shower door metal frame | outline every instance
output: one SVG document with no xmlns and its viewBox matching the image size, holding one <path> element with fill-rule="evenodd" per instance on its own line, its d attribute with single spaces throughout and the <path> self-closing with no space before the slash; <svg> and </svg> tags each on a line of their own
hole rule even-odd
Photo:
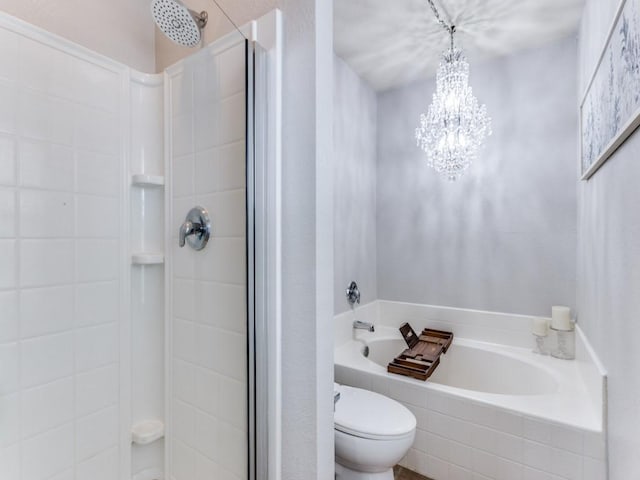
<svg viewBox="0 0 640 480">
<path fill-rule="evenodd" d="M 268 272 L 269 254 L 267 249 L 268 243 L 268 221 L 273 216 L 268 213 L 269 198 L 267 149 L 268 133 L 267 107 L 268 65 L 266 52 L 256 41 L 247 41 L 246 69 L 247 115 L 247 184 L 247 291 L 248 325 L 248 379 L 249 425 L 248 476 L 249 480 L 266 480 L 269 475 L 269 381 L 269 350 L 268 346 L 269 326 L 267 321 L 268 303 Z"/>
<path fill-rule="evenodd" d="M 256 289 L 255 210 L 255 159 L 256 153 L 255 130 L 254 51 L 253 41 L 245 40 L 245 53 L 246 129 L 246 228 L 247 304 L 247 354 L 248 382 L 247 386 L 248 398 L 248 435 L 247 439 L 248 451 L 248 480 L 256 480 L 256 357 L 255 353 L 256 339 L 256 318 L 255 301 Z"/>
<path fill-rule="evenodd" d="M 281 154 L 282 148 L 281 127 L 282 73 L 282 16 L 280 11 L 273 10 L 252 23 L 251 40 L 247 42 L 247 220 L 248 265 L 253 266 L 253 275 L 248 283 L 249 314 L 252 327 L 249 346 L 254 350 L 250 360 L 249 394 L 250 420 L 249 480 L 277 480 L 281 478 L 281 336 L 281 190 Z"/>
</svg>

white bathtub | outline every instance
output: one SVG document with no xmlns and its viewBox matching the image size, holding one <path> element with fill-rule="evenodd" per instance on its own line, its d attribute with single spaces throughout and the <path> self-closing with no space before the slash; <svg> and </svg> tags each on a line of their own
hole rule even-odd
<svg viewBox="0 0 640 480">
<path fill-rule="evenodd" d="M 584 378 L 582 362 L 561 360 L 532 353 L 530 348 L 512 346 L 456 337 L 433 375 L 426 382 L 386 372 L 386 364 L 406 347 L 396 326 L 377 325 L 374 333 L 361 330 L 335 348 L 335 378 L 337 382 L 372 390 L 398 400 L 414 412 L 418 421 L 418 429 L 414 446 L 403 461 L 404 466 L 436 480 L 478 478 L 494 480 L 531 479 L 606 479 L 605 445 L 602 429 L 602 412 Z M 364 356 L 365 345 L 369 351 L 368 357 Z M 414 328 L 424 328 L 414 321 Z M 430 325 L 441 329 L 444 324 Z"/>
<path fill-rule="evenodd" d="M 554 394 L 559 391 L 559 384 L 552 372 L 535 363 L 530 362 L 516 356 L 493 350 L 484 345 L 468 340 L 456 340 L 441 359 L 439 366 L 429 380 L 433 383 L 483 393 L 510 395 L 539 395 Z M 407 348 L 403 338 L 388 338 L 388 333 L 372 338 L 365 342 L 369 348 L 368 359 L 385 369 L 390 360 Z"/>
<path fill-rule="evenodd" d="M 337 348 L 335 352 L 335 365 L 385 378 L 389 378 L 402 383 L 478 401 L 512 411 L 588 430 L 599 431 L 601 427 L 601 418 L 589 398 L 589 393 L 583 381 L 577 362 L 561 360 L 532 353 L 529 349 L 456 338 L 448 352 L 441 357 L 441 362 L 433 375 L 426 382 L 386 372 L 386 364 L 406 348 L 399 331 L 393 327 L 377 326 L 374 333 L 359 331 L 356 338 Z M 368 359 L 363 355 L 364 345 L 370 349 Z"/>
</svg>

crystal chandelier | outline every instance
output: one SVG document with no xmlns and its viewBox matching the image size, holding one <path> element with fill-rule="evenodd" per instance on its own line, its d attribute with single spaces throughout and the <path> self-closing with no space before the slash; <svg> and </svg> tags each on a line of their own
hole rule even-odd
<svg viewBox="0 0 640 480">
<path fill-rule="evenodd" d="M 451 181 L 457 180 L 476 158 L 486 136 L 491 135 L 491 119 L 487 115 L 486 106 L 478 103 L 468 83 L 469 73 L 469 65 L 461 51 L 454 46 L 455 26 L 449 25 L 442 20 L 432 1 L 428 0 L 438 22 L 449 32 L 451 40 L 450 49 L 443 54 L 436 76 L 436 91 L 426 114 L 420 115 L 420 123 L 415 133 L 417 144 L 427 155 L 428 164 L 444 177 Z"/>
</svg>

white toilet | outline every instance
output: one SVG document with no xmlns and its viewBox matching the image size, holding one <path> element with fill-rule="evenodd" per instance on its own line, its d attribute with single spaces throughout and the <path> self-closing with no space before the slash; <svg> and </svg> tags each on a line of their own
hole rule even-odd
<svg viewBox="0 0 640 480">
<path fill-rule="evenodd" d="M 369 391 L 338 384 L 334 384 L 334 392 L 341 394 L 335 405 L 334 419 L 336 480 L 393 480 L 393 466 L 405 456 L 414 441 L 416 425 L 415 416 L 405 407 L 399 403 L 382 395 Z"/>
</svg>

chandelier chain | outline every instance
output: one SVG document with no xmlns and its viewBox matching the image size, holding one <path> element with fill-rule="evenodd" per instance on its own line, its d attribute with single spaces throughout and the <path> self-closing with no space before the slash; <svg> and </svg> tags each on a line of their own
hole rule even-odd
<svg viewBox="0 0 640 480">
<path fill-rule="evenodd" d="M 427 0 L 436 19 L 438 24 L 442 26 L 450 35 L 451 44 L 451 48 L 452 52 L 454 48 L 454 34 L 456 30 L 455 25 L 450 25 L 442 19 L 440 14 L 437 8 L 432 0 Z"/>
</svg>

